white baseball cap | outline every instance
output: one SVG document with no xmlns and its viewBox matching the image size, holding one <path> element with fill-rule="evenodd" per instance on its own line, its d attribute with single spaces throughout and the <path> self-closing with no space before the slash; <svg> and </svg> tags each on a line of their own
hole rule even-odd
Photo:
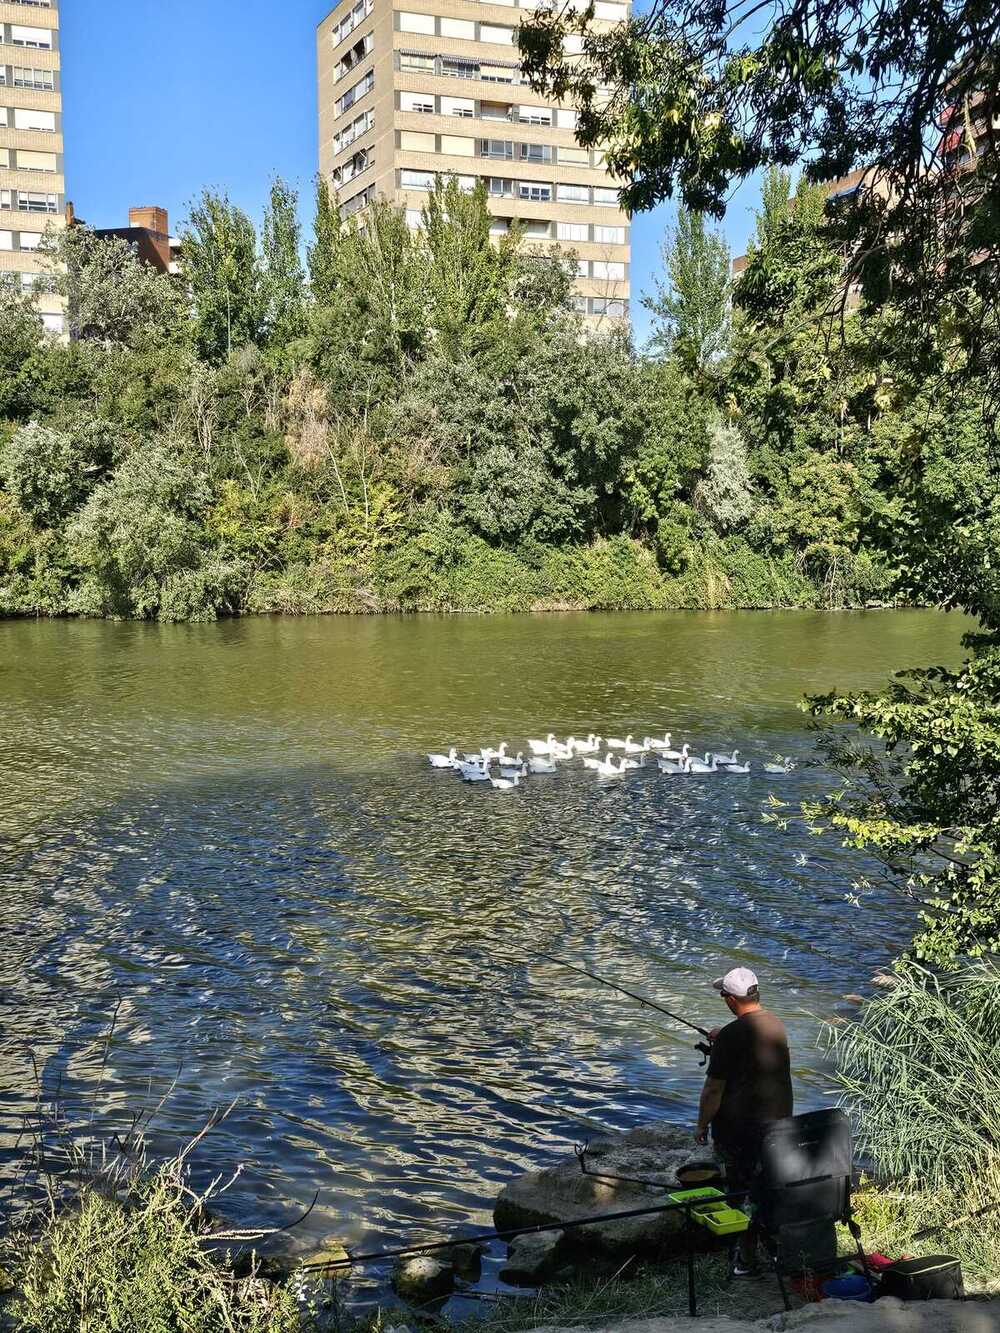
<svg viewBox="0 0 1000 1333">
<path fill-rule="evenodd" d="M 758 979 L 755 973 L 746 967 L 739 967 L 728 972 L 724 977 L 718 978 L 712 983 L 714 988 L 727 995 L 737 998 L 746 998 L 752 990 L 759 987 Z"/>
</svg>

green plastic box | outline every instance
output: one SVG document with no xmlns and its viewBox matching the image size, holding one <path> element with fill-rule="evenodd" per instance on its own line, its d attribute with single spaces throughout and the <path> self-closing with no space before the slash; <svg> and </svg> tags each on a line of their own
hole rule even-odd
<svg viewBox="0 0 1000 1333">
<path fill-rule="evenodd" d="M 694 1205 L 691 1209 L 691 1217 L 718 1237 L 742 1233 L 749 1227 L 750 1219 L 745 1213 L 726 1204 L 725 1194 L 712 1186 L 669 1194 L 670 1202 Z"/>
</svg>

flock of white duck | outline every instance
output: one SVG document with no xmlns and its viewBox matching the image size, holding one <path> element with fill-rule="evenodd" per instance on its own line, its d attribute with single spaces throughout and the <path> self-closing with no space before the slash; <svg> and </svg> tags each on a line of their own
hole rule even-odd
<svg viewBox="0 0 1000 1333">
<path fill-rule="evenodd" d="M 691 754 L 691 746 L 685 742 L 680 749 L 672 748 L 672 735 L 668 732 L 661 738 L 646 736 L 640 745 L 630 733 L 625 739 L 605 738 L 592 734 L 585 740 L 571 736 L 562 743 L 551 733 L 546 740 L 529 739 L 529 757 L 520 751 L 514 756 L 509 755 L 507 741 L 495 748 L 483 747 L 479 753 L 460 755 L 454 746 L 445 754 L 429 754 L 428 759 L 434 769 L 454 771 L 469 783 L 491 783 L 496 790 L 515 790 L 529 776 L 556 774 L 559 764 L 578 759 L 602 781 L 621 780 L 630 772 L 645 768 L 652 759 L 660 773 L 677 777 L 716 774 L 750 775 L 752 764 L 741 760 L 739 750 L 734 749 L 729 753 L 707 752 L 702 759 Z M 761 771 L 776 776 L 787 775 L 794 766 L 790 760 L 762 763 Z"/>
</svg>

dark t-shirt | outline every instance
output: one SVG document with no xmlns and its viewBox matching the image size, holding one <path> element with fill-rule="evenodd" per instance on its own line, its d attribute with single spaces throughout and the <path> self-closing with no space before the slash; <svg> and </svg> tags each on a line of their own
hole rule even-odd
<svg viewBox="0 0 1000 1333">
<path fill-rule="evenodd" d="M 787 1034 L 779 1018 L 769 1011 L 762 1009 L 745 1014 L 722 1029 L 715 1041 L 707 1073 L 709 1078 L 725 1081 L 722 1103 L 712 1125 L 713 1137 L 721 1147 L 738 1150 L 755 1147 L 768 1123 L 793 1115 L 793 1102 Z"/>
</svg>

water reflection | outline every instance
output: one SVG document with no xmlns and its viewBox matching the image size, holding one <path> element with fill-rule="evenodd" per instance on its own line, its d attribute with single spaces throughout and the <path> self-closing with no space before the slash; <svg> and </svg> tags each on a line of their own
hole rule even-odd
<svg viewBox="0 0 1000 1333">
<path fill-rule="evenodd" d="M 532 955 L 538 948 L 576 959 L 702 1022 L 723 1017 L 706 982 L 734 960 L 756 967 L 790 1027 L 802 1100 L 825 1096 L 815 1016 L 829 1014 L 883 962 L 908 925 L 901 907 L 888 901 L 859 921 L 844 902 L 856 863 L 832 845 L 762 825 L 761 806 L 774 780 L 734 777 L 679 781 L 647 773 L 608 787 L 576 767 L 498 797 L 427 769 L 423 750 L 565 731 L 672 729 L 708 745 L 805 755 L 810 743 L 794 705 L 803 688 L 876 682 L 892 667 L 955 655 L 962 624 L 924 615 L 864 617 L 608 617 L 497 621 L 263 622 L 175 629 L 94 625 L 1 625 L 0 923 L 7 946 L 2 980 L 7 1033 L 38 1043 L 44 1092 L 80 1116 L 98 1083 L 104 1124 L 176 1086 L 159 1120 L 159 1147 L 172 1148 L 218 1105 L 238 1103 L 200 1158 L 200 1170 L 246 1163 L 227 1206 L 237 1217 L 281 1226 L 321 1191 L 303 1234 L 375 1243 L 484 1217 L 506 1177 L 587 1135 L 584 1125 L 625 1126 L 655 1115 L 689 1121 L 702 1075 L 688 1032 Z M 10 1160 L 17 1115 L 33 1102 L 26 1062 L 8 1053 L 0 1067 L 5 1107 L 0 1148 Z M 823 789 L 823 775 L 801 769 L 781 784 L 790 799 Z M 120 1003 L 116 1033 L 107 1054 L 91 1045 Z"/>
</svg>

